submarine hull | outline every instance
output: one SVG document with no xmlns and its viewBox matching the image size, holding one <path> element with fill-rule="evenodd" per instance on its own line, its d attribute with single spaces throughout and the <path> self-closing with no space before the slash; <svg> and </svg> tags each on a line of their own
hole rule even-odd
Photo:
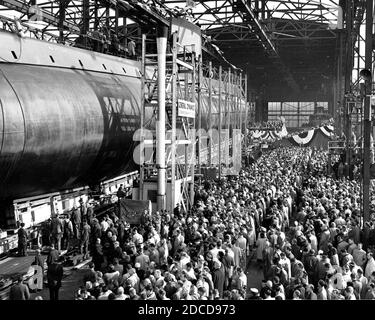
<svg viewBox="0 0 375 320">
<path fill-rule="evenodd" d="M 2 118 L 0 122 L 0 198 L 13 198 L 36 195 L 87 184 L 115 176 L 134 167 L 132 152 L 134 147 L 133 133 L 140 125 L 140 82 L 138 78 L 86 71 L 16 64 L 1 64 L 0 69 L 0 109 Z"/>
</svg>

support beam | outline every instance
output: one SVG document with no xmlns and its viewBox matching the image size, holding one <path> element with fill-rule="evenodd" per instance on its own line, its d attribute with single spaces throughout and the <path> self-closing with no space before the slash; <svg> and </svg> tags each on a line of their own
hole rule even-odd
<svg viewBox="0 0 375 320">
<path fill-rule="evenodd" d="M 124 39 L 124 43 L 123 43 L 125 47 L 126 48 L 127 48 L 128 42 L 128 32 L 127 23 L 127 19 L 125 16 L 123 19 L 123 29 Z"/>
<path fill-rule="evenodd" d="M 211 134 L 212 126 L 212 78 L 213 74 L 212 63 L 210 60 L 209 65 L 209 69 L 208 88 L 208 96 L 209 94 L 208 101 L 208 166 L 210 167 L 212 164 L 212 138 Z"/>
<path fill-rule="evenodd" d="M 246 9 L 246 13 L 250 19 L 249 20 L 248 26 L 251 32 L 255 32 L 258 38 L 266 52 L 266 53 L 272 61 L 275 66 L 279 69 L 284 76 L 285 79 L 288 83 L 292 90 L 293 90 L 299 93 L 300 89 L 298 85 L 290 71 L 281 60 L 281 59 L 273 43 L 267 34 L 265 29 L 260 23 L 253 11 L 245 0 L 238 0 L 245 9 Z"/>
<path fill-rule="evenodd" d="M 177 113 L 177 61 L 176 63 L 177 57 L 177 33 L 175 32 L 172 36 L 172 57 L 173 61 L 172 66 L 172 107 L 171 105 L 172 111 L 172 124 L 171 147 L 171 205 L 171 210 L 173 210 L 175 205 L 176 173 L 176 135 Z"/>
<path fill-rule="evenodd" d="M 228 69 L 228 73 L 226 87 L 226 127 L 227 131 L 226 136 L 227 134 L 226 141 L 226 171 L 227 173 L 229 169 L 230 149 L 229 143 L 230 137 L 230 126 L 232 105 L 231 100 L 231 71 L 232 70 Z"/>
<path fill-rule="evenodd" d="M 158 67 L 158 79 L 157 83 L 158 87 L 158 119 L 156 129 L 157 150 L 156 151 L 156 161 L 158 173 L 157 190 L 157 204 L 158 210 L 166 210 L 166 171 L 165 146 L 166 110 L 166 60 L 167 38 L 168 27 L 162 26 L 158 28 L 157 41 Z"/>
<path fill-rule="evenodd" d="M 369 221 L 370 217 L 370 168 L 371 138 L 371 122 L 370 113 L 371 101 L 370 97 L 372 89 L 372 77 L 366 79 L 365 84 L 365 94 L 366 94 L 364 102 L 364 131 L 363 174 L 363 204 L 364 222 Z M 373 34 L 373 0 L 366 0 L 366 33 L 365 56 L 365 68 L 371 72 L 373 71 L 372 68 L 373 42 L 372 38 Z"/>
<path fill-rule="evenodd" d="M 200 128 L 202 127 L 201 117 L 202 109 L 202 97 L 203 77 L 202 62 L 202 58 L 201 54 L 198 58 L 198 99 L 197 104 L 198 112 L 197 110 L 198 124 L 198 134 L 197 132 L 198 137 L 197 146 L 198 150 L 197 151 L 198 173 L 200 176 L 201 172 L 201 162 L 200 158 L 201 154 L 201 147 L 202 139 L 201 132 Z M 201 179 L 198 180 L 201 181 Z"/>
<path fill-rule="evenodd" d="M 2 5 L 12 10 L 14 10 L 22 13 L 26 15 L 29 13 L 30 6 L 26 1 L 14 0 L 0 0 L 0 5 Z M 59 23 L 60 19 L 56 17 L 52 14 L 46 11 L 41 9 L 41 17 L 42 21 L 46 22 L 54 26 L 59 27 Z M 64 28 L 72 33 L 80 33 L 80 28 L 74 24 L 70 22 L 66 21 L 63 21 L 62 24 L 63 28 Z"/>
<path fill-rule="evenodd" d="M 219 89 L 218 102 L 218 109 L 219 115 L 218 132 L 219 137 L 218 148 L 218 160 L 219 168 L 218 166 L 219 174 L 219 179 L 221 179 L 221 152 L 222 146 L 221 148 L 222 137 L 221 133 L 222 129 L 222 84 L 222 67 L 220 64 L 219 69 L 219 86 L 218 91 Z"/>
<path fill-rule="evenodd" d="M 108 5 L 105 9 L 105 22 L 106 32 L 108 33 L 110 29 L 110 8 Z"/>
<path fill-rule="evenodd" d="M 58 24 L 59 34 L 59 41 L 60 43 L 64 43 L 64 30 L 65 12 L 66 8 L 68 1 L 69 0 L 63 1 L 65 0 L 61 0 L 59 6 L 59 20 Z"/>
<path fill-rule="evenodd" d="M 115 34 L 118 35 L 119 29 L 119 23 L 118 25 L 119 19 L 119 9 L 117 5 L 115 8 Z"/>
<path fill-rule="evenodd" d="M 238 101 L 240 114 L 239 119 L 239 128 L 242 135 L 243 128 L 242 130 L 243 118 L 243 111 L 242 96 L 243 98 L 242 91 L 242 73 L 241 71 L 239 75 L 238 92 L 239 92 L 238 97 Z"/>
<path fill-rule="evenodd" d="M 195 145 L 196 132 L 195 130 L 196 126 L 196 122 L 194 117 L 193 122 L 193 129 L 190 133 L 191 149 L 190 172 L 191 179 L 190 186 L 190 200 L 191 208 L 194 204 L 195 190 L 194 191 L 195 184 L 194 186 L 195 176 L 195 168 L 196 160 L 195 162 L 196 157 L 195 156 L 196 152 L 195 148 L 196 144 Z M 192 63 L 193 67 L 192 80 L 192 100 L 194 104 L 194 109 L 197 103 L 196 86 L 196 77 L 197 73 L 196 64 L 196 55 L 195 48 L 193 45 L 193 52 Z"/>
<path fill-rule="evenodd" d="M 86 36 L 89 30 L 90 26 L 90 5 L 89 0 L 83 0 L 82 3 L 82 21 L 81 34 L 83 37 L 83 44 L 86 48 L 87 46 L 87 36 Z"/>
<path fill-rule="evenodd" d="M 351 93 L 352 77 L 352 72 L 354 64 L 353 56 L 354 52 L 355 36 L 353 36 L 354 32 L 354 6 L 352 6 L 352 0 L 347 0 L 346 21 L 346 50 L 345 63 L 346 61 L 345 70 L 345 94 Z M 351 123 L 351 115 L 346 100 L 343 102 L 345 118 L 344 116 L 345 129 L 344 131 L 346 138 L 346 154 L 345 159 L 348 166 L 350 167 L 351 161 Z"/>
<path fill-rule="evenodd" d="M 94 0 L 94 30 L 97 31 L 99 27 L 99 21 L 98 12 L 99 6 L 98 1 L 100 0 Z"/>
<path fill-rule="evenodd" d="M 244 89 L 245 95 L 244 99 L 245 99 L 244 103 L 245 111 L 245 122 L 244 127 L 245 125 L 244 132 L 244 139 L 245 149 L 247 152 L 248 142 L 248 136 L 247 132 L 249 113 L 250 104 L 248 104 L 248 100 L 251 100 L 247 98 L 248 94 L 247 72 L 244 76 Z"/>
<path fill-rule="evenodd" d="M 141 103 L 140 126 L 140 168 L 139 191 L 139 200 L 143 200 L 144 185 L 145 175 L 145 149 L 144 151 L 145 143 L 144 145 L 145 139 L 144 133 L 145 119 L 145 90 L 146 82 L 145 84 L 146 68 L 146 63 L 145 65 L 146 57 L 146 47 L 147 43 L 146 34 L 142 34 L 142 49 L 141 70 L 142 74 L 141 81 L 141 99 L 142 99 Z"/>
</svg>

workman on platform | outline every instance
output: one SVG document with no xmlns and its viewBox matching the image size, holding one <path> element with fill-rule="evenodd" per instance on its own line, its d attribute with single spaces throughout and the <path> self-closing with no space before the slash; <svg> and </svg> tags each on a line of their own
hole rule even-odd
<svg viewBox="0 0 375 320">
<path fill-rule="evenodd" d="M 25 224 L 21 222 L 20 227 L 17 233 L 18 235 L 18 255 L 21 256 L 26 256 L 27 254 L 27 240 L 28 236 L 27 232 L 24 228 Z"/>
</svg>

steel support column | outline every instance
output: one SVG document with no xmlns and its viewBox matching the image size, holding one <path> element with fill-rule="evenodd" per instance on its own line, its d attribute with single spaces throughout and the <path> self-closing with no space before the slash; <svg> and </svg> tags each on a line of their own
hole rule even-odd
<svg viewBox="0 0 375 320">
<path fill-rule="evenodd" d="M 213 72 L 212 67 L 212 63 L 210 60 L 209 64 L 209 68 L 208 89 L 208 116 L 208 130 L 207 134 L 208 142 L 208 166 L 210 167 L 212 164 L 212 136 L 211 132 L 212 128 L 212 75 Z"/>
<path fill-rule="evenodd" d="M 364 127 L 363 166 L 363 204 L 364 222 L 369 221 L 370 215 L 369 209 L 370 201 L 370 168 L 371 138 L 371 120 L 370 115 L 371 101 L 370 97 L 372 89 L 372 77 L 365 79 L 365 89 L 364 112 Z M 373 0 L 366 0 L 366 32 L 365 55 L 365 68 L 371 72 L 372 72 L 372 68 L 373 44 L 372 38 L 373 34 Z"/>
<path fill-rule="evenodd" d="M 86 48 L 87 46 L 87 32 L 89 31 L 90 23 L 90 5 L 89 0 L 83 0 L 82 5 L 82 18 L 81 35 L 83 40 L 83 44 Z"/>
<path fill-rule="evenodd" d="M 177 56 L 177 33 L 175 32 L 172 36 L 172 85 L 172 121 L 171 144 L 171 205 L 171 209 L 173 210 L 175 206 L 175 201 L 176 167 L 176 133 L 177 111 L 177 62 L 176 64 Z M 186 81 L 185 84 L 186 87 Z"/>
<path fill-rule="evenodd" d="M 221 179 L 221 147 L 222 137 L 221 133 L 222 127 L 222 100 L 221 102 L 222 96 L 222 67 L 220 64 L 219 69 L 219 86 L 218 91 L 219 89 L 218 100 L 218 109 L 219 115 L 218 122 L 219 120 L 218 127 L 218 134 L 219 138 L 218 147 L 218 162 L 219 168 L 218 166 L 219 174 L 219 179 Z"/>
<path fill-rule="evenodd" d="M 157 202 L 158 210 L 166 210 L 166 173 L 165 144 L 166 146 L 165 138 L 166 116 L 166 59 L 167 37 L 168 28 L 163 26 L 158 28 L 157 43 L 158 65 L 158 79 L 157 83 L 158 87 L 158 118 L 156 130 L 156 144 L 157 148 L 156 153 L 156 161 L 158 173 L 157 189 Z"/>
<path fill-rule="evenodd" d="M 353 5 L 351 0 L 347 0 L 346 21 L 346 32 L 347 30 L 346 39 L 346 52 L 345 83 L 345 95 L 351 93 L 352 79 L 352 72 L 354 64 L 353 56 L 354 54 L 354 38 L 352 34 L 353 32 L 354 10 Z M 343 103 L 344 111 L 344 122 L 345 124 L 344 131 L 346 138 L 346 155 L 345 159 L 348 166 L 350 167 L 351 161 L 351 116 L 349 108 L 347 106 L 346 100 L 345 98 Z"/>
<path fill-rule="evenodd" d="M 247 98 L 248 94 L 247 72 L 244 76 L 244 80 L 245 100 L 244 102 L 245 106 L 245 119 L 244 138 L 245 150 L 247 153 L 248 143 L 248 129 L 247 131 L 248 126 L 248 122 L 250 103 L 248 103 L 249 100 L 251 100 Z"/>
<path fill-rule="evenodd" d="M 64 27 L 65 15 L 66 5 L 67 1 L 60 1 L 59 6 L 59 20 L 58 24 L 59 32 L 59 41 L 60 43 L 64 43 Z"/>
<path fill-rule="evenodd" d="M 94 0 L 94 30 L 97 31 L 99 26 L 99 21 L 98 12 L 99 8 L 98 1 L 100 0 Z"/>
<path fill-rule="evenodd" d="M 145 88 L 146 84 L 145 80 L 146 72 L 146 67 L 145 63 L 146 59 L 146 34 L 142 34 L 142 49 L 141 70 L 142 74 L 141 81 L 141 98 L 142 100 L 140 118 L 140 169 L 139 192 L 139 200 L 143 200 L 144 185 L 145 173 L 145 149 L 144 151 L 145 146 L 144 142 L 145 138 L 144 134 L 145 118 Z"/>
<path fill-rule="evenodd" d="M 231 112 L 232 108 L 231 95 L 231 71 L 229 68 L 228 71 L 227 85 L 226 98 L 226 112 L 227 116 L 226 121 L 227 134 L 226 132 L 227 137 L 226 141 L 227 145 L 226 164 L 226 171 L 227 173 L 229 168 L 230 162 L 230 144 L 229 146 L 230 138 L 230 130 Z"/>
<path fill-rule="evenodd" d="M 195 156 L 196 152 L 195 148 L 196 144 L 195 145 L 196 132 L 195 130 L 196 126 L 196 122 L 194 117 L 193 122 L 193 128 L 192 132 L 190 132 L 189 140 L 191 141 L 191 161 L 190 174 L 191 178 L 190 189 L 190 200 L 191 208 L 194 204 L 195 190 L 194 191 L 195 171 L 196 158 Z M 196 75 L 197 71 L 196 66 L 196 55 L 195 48 L 193 45 L 192 62 L 193 66 L 192 81 L 192 100 L 194 103 L 194 109 L 195 107 L 197 102 L 196 89 Z"/>
<path fill-rule="evenodd" d="M 197 136 L 197 151 L 198 173 L 200 176 L 201 172 L 201 158 L 200 160 L 201 154 L 201 144 L 202 139 L 201 130 L 200 130 L 202 126 L 201 120 L 202 98 L 203 76 L 202 67 L 202 57 L 201 54 L 198 58 L 198 94 L 197 109 L 198 107 L 197 115 L 198 119 L 197 120 L 198 124 L 197 129 L 198 127 Z M 201 178 L 199 178 L 199 181 L 201 181 Z"/>
</svg>

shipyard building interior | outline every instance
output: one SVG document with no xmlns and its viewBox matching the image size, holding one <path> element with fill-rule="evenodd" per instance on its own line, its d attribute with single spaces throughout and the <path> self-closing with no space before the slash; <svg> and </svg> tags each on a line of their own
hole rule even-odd
<svg viewBox="0 0 375 320">
<path fill-rule="evenodd" d="M 375 214 L 373 114 L 373 66 L 374 0 L 292 0 L 278 1 L 256 0 L 0 0 L 0 300 L 160 300 L 202 300 L 375 300 Z"/>
</svg>

